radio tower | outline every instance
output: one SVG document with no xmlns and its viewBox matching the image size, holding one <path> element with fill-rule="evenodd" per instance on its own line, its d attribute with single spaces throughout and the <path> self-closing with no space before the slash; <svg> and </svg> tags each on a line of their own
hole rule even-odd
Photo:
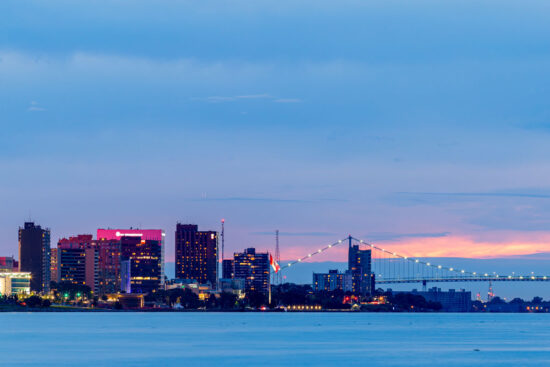
<svg viewBox="0 0 550 367">
<path fill-rule="evenodd" d="M 224 227 L 225 219 L 222 219 L 221 222 L 222 230 L 221 230 L 222 248 L 222 253 L 221 260 L 222 258 L 222 263 L 223 265 L 224 255 Z"/>
<path fill-rule="evenodd" d="M 279 264 L 281 263 L 280 257 L 279 240 L 279 230 L 276 230 L 275 235 L 276 233 L 276 239 L 275 258 L 275 259 L 278 265 Z M 276 282 L 277 284 L 281 284 L 281 277 L 280 270 L 275 276 Z"/>
</svg>

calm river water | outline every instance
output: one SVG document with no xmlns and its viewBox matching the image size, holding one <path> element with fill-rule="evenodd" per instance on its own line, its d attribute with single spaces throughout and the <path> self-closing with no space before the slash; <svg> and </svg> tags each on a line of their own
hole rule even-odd
<svg viewBox="0 0 550 367">
<path fill-rule="evenodd" d="M 31 313 L 2 313 L 0 317 L 0 366 L 272 366 L 469 366 L 480 363 L 484 366 L 539 366 L 550 365 L 550 316 L 541 314 L 403 314 L 358 313 Z"/>
</svg>

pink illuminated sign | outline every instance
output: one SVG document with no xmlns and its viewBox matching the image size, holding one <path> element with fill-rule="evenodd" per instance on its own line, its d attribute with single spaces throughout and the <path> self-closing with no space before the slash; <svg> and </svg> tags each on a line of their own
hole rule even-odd
<svg viewBox="0 0 550 367">
<path fill-rule="evenodd" d="M 163 230 L 149 229 L 97 229 L 97 239 L 115 240 L 119 240 L 123 237 L 140 237 L 144 240 L 149 240 L 164 241 L 165 234 Z"/>
</svg>

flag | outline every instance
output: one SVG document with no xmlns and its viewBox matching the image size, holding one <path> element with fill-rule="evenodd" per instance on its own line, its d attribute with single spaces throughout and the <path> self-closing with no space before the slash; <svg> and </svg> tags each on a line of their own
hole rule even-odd
<svg viewBox="0 0 550 367">
<path fill-rule="evenodd" d="M 280 269 L 280 265 L 274 260 L 271 254 L 270 255 L 270 264 L 273 269 L 276 272 L 274 273 L 278 273 Z"/>
</svg>

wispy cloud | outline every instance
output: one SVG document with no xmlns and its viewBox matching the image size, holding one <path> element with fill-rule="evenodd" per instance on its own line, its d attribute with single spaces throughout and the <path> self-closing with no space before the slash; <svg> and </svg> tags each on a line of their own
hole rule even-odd
<svg viewBox="0 0 550 367">
<path fill-rule="evenodd" d="M 234 102 L 246 100 L 267 100 L 276 103 L 299 103 L 302 101 L 297 98 L 282 98 L 276 97 L 266 93 L 260 94 L 253 94 L 230 96 L 211 96 L 204 98 L 195 98 L 192 100 L 206 101 L 211 103 L 215 103 Z"/>
<path fill-rule="evenodd" d="M 273 100 L 273 102 L 278 103 L 298 103 L 303 102 L 299 99 L 295 98 L 281 98 Z"/>
<path fill-rule="evenodd" d="M 440 238 L 449 236 L 452 233 L 448 232 L 436 232 L 414 233 L 401 233 L 381 232 L 376 233 L 372 233 L 364 235 L 363 238 L 374 241 L 389 241 L 401 239 L 414 238 Z"/>
<path fill-rule="evenodd" d="M 31 101 L 30 105 L 27 110 L 33 112 L 37 112 L 46 111 L 46 109 L 37 105 L 39 104 L 35 101 Z"/>
<path fill-rule="evenodd" d="M 398 192 L 395 194 L 403 195 L 433 197 L 504 197 L 527 198 L 541 198 L 548 199 L 550 198 L 550 194 L 537 193 L 519 192 Z"/>
<path fill-rule="evenodd" d="M 255 202 L 278 203 L 303 203 L 312 202 L 309 200 L 297 199 L 275 198 L 248 197 L 217 197 L 211 198 L 205 197 L 198 199 L 191 199 L 194 201 L 223 201 L 246 202 Z"/>
</svg>

